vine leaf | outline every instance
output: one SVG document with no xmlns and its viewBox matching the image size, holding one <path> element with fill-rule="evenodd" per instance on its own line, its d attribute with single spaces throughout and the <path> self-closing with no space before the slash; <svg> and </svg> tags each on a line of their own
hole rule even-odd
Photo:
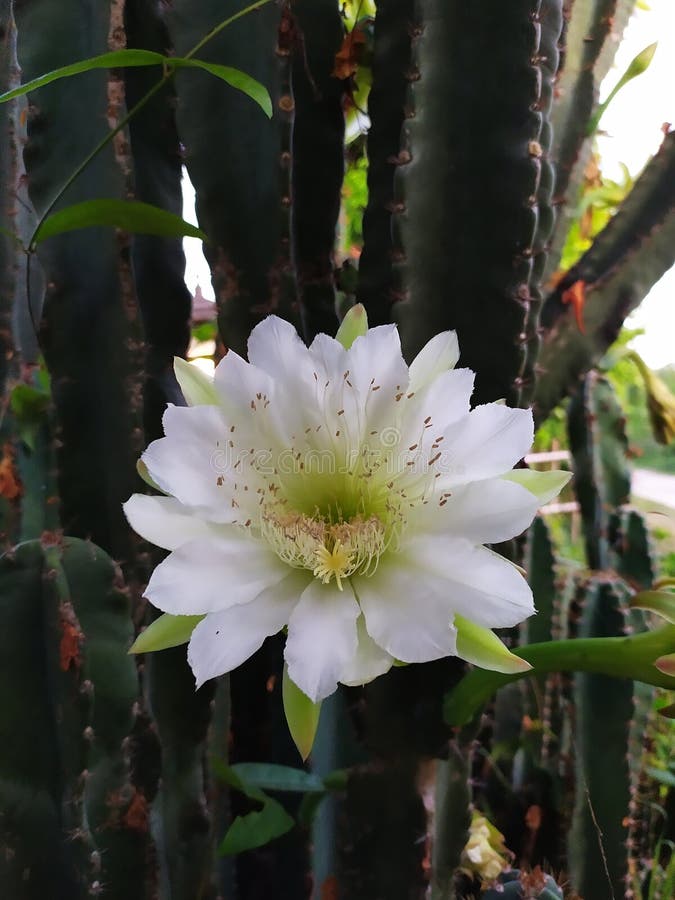
<svg viewBox="0 0 675 900">
<path fill-rule="evenodd" d="M 138 49 L 126 49 L 109 52 L 50 71 L 14 89 L 0 95 L 0 104 L 16 98 L 58 80 L 98 69 L 150 66 L 161 66 L 165 74 L 183 68 L 196 68 L 201 69 L 222 80 L 234 88 L 244 93 L 260 106 L 269 118 L 272 114 L 272 103 L 267 89 L 258 81 L 240 70 L 226 66 L 188 57 L 169 57 L 153 51 Z"/>
<path fill-rule="evenodd" d="M 280 803 L 267 795 L 263 791 L 244 781 L 235 770 L 218 759 L 212 761 L 214 771 L 218 778 L 232 788 L 239 791 L 262 807 L 245 815 L 236 816 L 219 847 L 219 854 L 224 855 L 232 855 L 264 845 L 286 833 L 294 827 L 295 822 Z"/>
<path fill-rule="evenodd" d="M 113 199 L 95 199 L 72 205 L 60 210 L 46 218 L 41 224 L 34 235 L 32 243 L 33 248 L 48 238 L 67 232 L 92 226 L 112 226 L 136 233 L 150 234 L 167 237 L 196 237 L 206 242 L 207 236 L 203 231 L 174 214 L 160 208 L 142 202 Z"/>
</svg>

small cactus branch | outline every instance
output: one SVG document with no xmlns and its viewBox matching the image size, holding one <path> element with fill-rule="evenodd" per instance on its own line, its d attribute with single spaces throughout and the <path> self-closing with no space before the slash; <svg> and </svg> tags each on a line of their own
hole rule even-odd
<svg viewBox="0 0 675 900">
<path fill-rule="evenodd" d="M 666 137 L 659 151 L 647 166 L 617 213 L 577 264 L 565 274 L 546 301 L 541 318 L 544 334 L 539 363 L 540 370 L 534 397 L 535 417 L 540 423 L 576 385 L 578 381 L 601 357 L 616 338 L 627 315 L 638 306 L 650 289 L 675 262 L 675 133 L 671 132 Z M 582 319 L 575 318 L 569 292 L 575 285 L 583 291 Z"/>
<path fill-rule="evenodd" d="M 597 106 L 600 83 L 609 70 L 624 29 L 635 6 L 635 0 L 573 0 L 569 21 L 565 30 L 563 64 L 555 87 L 556 97 L 551 120 L 553 133 L 552 156 L 556 166 L 554 202 L 558 212 L 554 230 L 549 243 L 548 258 L 544 274 L 545 282 L 556 272 L 568 231 L 578 212 L 578 202 L 584 171 L 590 152 L 588 125 Z"/>
</svg>

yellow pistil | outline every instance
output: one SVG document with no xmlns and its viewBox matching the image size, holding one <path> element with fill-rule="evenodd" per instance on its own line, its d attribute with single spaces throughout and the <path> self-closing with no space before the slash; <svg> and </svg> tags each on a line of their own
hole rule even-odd
<svg viewBox="0 0 675 900">
<path fill-rule="evenodd" d="M 340 540 L 336 540 L 331 550 L 323 544 L 315 550 L 316 557 L 318 561 L 313 571 L 314 576 L 320 579 L 325 584 L 329 583 L 331 578 L 335 577 L 338 589 L 342 591 L 342 578 L 349 576 L 353 553 L 344 548 Z"/>
</svg>

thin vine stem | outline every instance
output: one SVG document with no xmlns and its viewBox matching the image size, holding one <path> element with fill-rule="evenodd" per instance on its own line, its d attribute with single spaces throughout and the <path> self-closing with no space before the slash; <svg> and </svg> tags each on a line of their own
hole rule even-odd
<svg viewBox="0 0 675 900">
<path fill-rule="evenodd" d="M 169 59 L 162 77 L 134 106 L 118 123 L 96 146 L 76 168 L 66 180 L 43 213 L 30 240 L 27 251 L 30 255 L 35 252 L 36 240 L 45 221 L 61 198 L 93 160 L 130 122 L 159 90 L 174 77 L 177 70 L 171 67 Z M 246 15 L 274 1 L 272 0 L 258 0 L 224 20 L 216 26 L 206 35 L 185 55 L 186 59 L 193 58 L 197 52 L 228 26 Z"/>
</svg>

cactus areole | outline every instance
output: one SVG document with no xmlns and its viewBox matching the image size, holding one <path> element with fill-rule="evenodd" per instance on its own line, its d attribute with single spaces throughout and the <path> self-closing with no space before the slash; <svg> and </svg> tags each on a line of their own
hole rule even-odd
<svg viewBox="0 0 675 900">
<path fill-rule="evenodd" d="M 230 350 L 220 363 L 212 380 L 181 360 L 175 368 L 189 407 L 169 406 L 164 417 L 165 436 L 150 445 L 142 458 L 152 480 L 168 497 L 134 495 L 124 506 L 133 529 L 150 541 L 173 552 L 155 570 L 145 594 L 156 607 L 174 616 L 205 615 L 191 634 L 188 655 L 198 685 L 241 664 L 271 635 L 287 626 L 286 661 L 291 680 L 315 703 L 335 691 L 338 682 L 361 685 L 386 672 L 397 661 L 414 664 L 455 654 L 489 667 L 510 671 L 527 664 L 511 655 L 488 629 L 515 625 L 534 612 L 531 591 L 517 568 L 482 544 L 503 541 L 525 530 L 540 504 L 558 491 L 567 476 L 511 469 L 531 447 L 533 428 L 531 411 L 491 403 L 470 410 L 474 372 L 454 368 L 460 353 L 454 331 L 434 336 L 408 368 L 402 357 L 397 329 L 394 325 L 368 329 L 364 309 L 354 307 L 335 338 L 320 333 L 307 349 L 291 325 L 271 315 L 255 328 L 248 343 L 249 363 Z"/>
</svg>

